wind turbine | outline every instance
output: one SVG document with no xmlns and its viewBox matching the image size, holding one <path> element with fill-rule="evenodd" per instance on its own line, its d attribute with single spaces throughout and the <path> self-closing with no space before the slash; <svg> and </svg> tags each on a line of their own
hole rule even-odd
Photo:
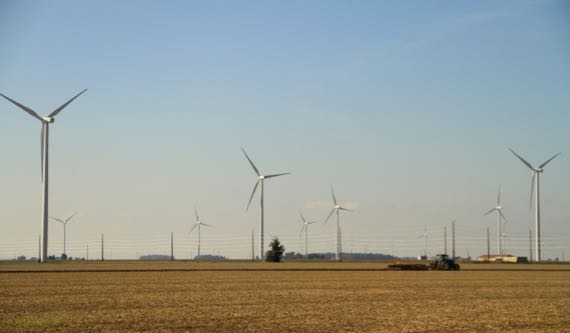
<svg viewBox="0 0 570 333">
<path fill-rule="evenodd" d="M 261 221 L 260 244 L 260 249 L 261 247 L 260 256 L 262 261 L 265 257 L 264 248 L 264 180 L 280 176 L 292 174 L 290 173 L 284 173 L 268 175 L 262 175 L 247 154 L 243 148 L 241 148 L 243 153 L 251 165 L 253 169 L 257 176 L 257 180 L 255 184 L 252 192 L 247 206 L 246 211 L 248 210 L 255 194 L 259 184 L 261 184 L 260 204 L 261 214 Z"/>
<path fill-rule="evenodd" d="M 78 213 L 74 213 L 66 219 L 64 220 L 58 218 L 52 217 L 50 217 L 50 218 L 59 222 L 63 224 L 64 228 L 64 245 L 63 254 L 66 254 L 66 229 L 67 223 Z"/>
<path fill-rule="evenodd" d="M 331 192 L 334 206 L 324 221 L 325 225 L 332 215 L 332 214 L 336 212 L 337 230 L 337 245 L 336 260 L 342 260 L 341 255 L 341 245 L 340 224 L 340 220 L 339 215 L 341 210 L 343 211 L 347 211 L 352 212 L 352 210 L 343 207 L 338 203 L 334 192 L 334 189 L 331 185 Z"/>
<path fill-rule="evenodd" d="M 537 261 L 541 262 L 541 244 L 540 221 L 540 209 L 539 186 L 539 181 L 540 173 L 542 173 L 544 167 L 561 153 L 556 154 L 546 161 L 537 167 L 533 167 L 530 163 L 525 160 L 513 150 L 509 148 L 510 151 L 527 166 L 531 170 L 533 174 L 531 184 L 531 195 L 530 199 L 531 207 L 532 210 L 533 198 L 534 194 L 535 221 L 535 256 Z"/>
<path fill-rule="evenodd" d="M 503 247 L 502 240 L 504 233 L 503 235 L 502 226 L 502 219 L 507 220 L 502 211 L 504 209 L 503 208 L 500 201 L 501 195 L 501 191 L 500 187 L 499 187 L 496 207 L 483 214 L 483 216 L 485 216 L 493 212 L 497 212 L 497 220 L 498 226 L 497 224 L 498 250 L 498 255 L 503 255 Z"/>
<path fill-rule="evenodd" d="M 194 208 L 195 212 L 196 221 L 193 226 L 189 232 L 190 235 L 197 226 L 198 230 L 198 255 L 197 257 L 199 260 L 200 256 L 201 236 L 201 226 L 203 225 L 208 227 L 212 227 L 211 225 L 201 222 L 196 208 Z"/>
<path fill-rule="evenodd" d="M 425 258 L 427 259 L 427 241 L 429 238 L 429 237 L 426 226 L 425 228 L 424 226 L 424 231 L 422 235 L 418 236 L 418 238 L 423 238 L 425 242 L 424 253 Z"/>
<path fill-rule="evenodd" d="M 33 110 L 2 94 L 0 95 L 24 111 L 40 121 L 42 122 L 41 137 L 41 158 L 42 180 L 42 229 L 41 227 L 42 241 L 40 255 L 40 262 L 47 262 L 48 253 L 48 217 L 49 203 L 48 199 L 49 187 L 49 174 L 48 170 L 49 164 L 49 124 L 55 122 L 55 116 L 71 103 L 74 100 L 86 91 L 88 89 L 85 89 L 49 114 L 48 116 L 42 117 L 40 116 Z"/>
<path fill-rule="evenodd" d="M 308 260 L 308 225 L 316 223 L 316 222 L 311 221 L 307 221 L 301 212 L 299 212 L 301 219 L 303 223 L 302 227 L 300 231 L 299 236 L 301 236 L 301 234 L 304 230 L 305 232 L 306 257 Z"/>
</svg>

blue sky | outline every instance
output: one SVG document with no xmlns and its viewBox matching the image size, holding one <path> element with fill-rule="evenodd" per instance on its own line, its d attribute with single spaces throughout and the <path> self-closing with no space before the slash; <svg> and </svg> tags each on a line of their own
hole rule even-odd
<svg viewBox="0 0 570 333">
<path fill-rule="evenodd" d="M 68 230 L 71 253 L 83 257 L 84 248 L 105 233 L 115 258 L 168 250 L 169 233 L 174 231 L 181 257 L 188 257 L 195 248 L 195 235 L 187 235 L 196 205 L 205 221 L 217 226 L 204 232 L 203 250 L 236 258 L 248 256 L 249 232 L 259 230 L 257 203 L 244 212 L 255 176 L 238 148 L 242 145 L 264 173 L 293 171 L 293 175 L 267 182 L 267 233 L 282 237 L 288 250 L 302 251 L 297 211 L 302 208 L 307 217 L 321 221 L 327 214 L 332 183 L 339 198 L 357 210 L 343 217 L 344 250 L 389 252 L 412 256 L 423 251 L 423 242 L 416 237 L 428 228 L 430 253 L 440 252 L 443 226 L 457 220 L 459 254 L 482 254 L 485 226 L 495 229 L 494 217 L 482 218 L 481 213 L 493 207 L 498 186 L 502 184 L 510 252 L 526 256 L 531 214 L 528 208 L 531 173 L 506 150 L 511 146 L 532 163 L 540 163 L 561 150 L 563 154 L 549 165 L 542 178 L 544 250 L 548 257 L 559 257 L 570 245 L 570 178 L 568 174 L 570 82 L 570 6 L 563 1 L 397 2 L 369 1 L 255 2 L 203 1 L 144 2 L 0 1 L 0 91 L 45 115 L 85 87 L 90 89 L 59 116 L 51 130 L 51 211 L 54 216 L 81 212 Z M 7 102 L 1 102 L 0 147 L 3 162 L 0 177 L 0 257 L 35 254 L 40 212 L 39 123 Z M 335 251 L 334 225 L 320 223 L 313 228 L 315 251 Z M 51 252 L 60 253 L 62 234 L 59 224 L 50 226 Z"/>
</svg>

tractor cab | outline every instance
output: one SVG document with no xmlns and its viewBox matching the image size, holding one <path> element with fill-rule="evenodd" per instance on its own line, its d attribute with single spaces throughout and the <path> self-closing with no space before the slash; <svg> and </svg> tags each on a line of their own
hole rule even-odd
<svg viewBox="0 0 570 333">
<path fill-rule="evenodd" d="M 430 263 L 430 268 L 434 270 L 460 270 L 460 265 L 456 263 L 454 259 L 452 259 L 446 254 L 437 254 L 435 258 L 435 260 Z"/>
<path fill-rule="evenodd" d="M 437 254 L 436 256 L 436 260 L 438 261 L 449 260 L 449 256 L 446 254 Z"/>
</svg>

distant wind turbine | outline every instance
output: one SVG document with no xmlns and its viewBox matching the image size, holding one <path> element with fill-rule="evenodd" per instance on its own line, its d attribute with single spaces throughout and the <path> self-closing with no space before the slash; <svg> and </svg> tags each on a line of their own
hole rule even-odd
<svg viewBox="0 0 570 333">
<path fill-rule="evenodd" d="M 424 255 L 427 259 L 427 242 L 429 238 L 428 232 L 427 231 L 427 227 L 425 227 L 424 230 L 423 234 L 417 237 L 419 238 L 423 238 L 425 242 L 424 253 Z"/>
<path fill-rule="evenodd" d="M 243 148 L 241 148 L 243 153 L 251 165 L 253 169 L 257 176 L 257 180 L 255 184 L 252 192 L 247 206 L 246 211 L 248 210 L 255 194 L 259 184 L 261 184 L 260 202 L 261 218 L 260 244 L 261 249 L 260 254 L 261 260 L 265 259 L 264 245 L 264 181 L 267 179 L 285 175 L 288 175 L 292 173 L 284 173 L 268 175 L 262 175 L 247 154 Z"/>
<path fill-rule="evenodd" d="M 42 241 L 40 253 L 40 262 L 47 262 L 48 254 L 48 215 L 49 203 L 48 199 L 49 187 L 49 174 L 48 170 L 49 164 L 49 124 L 55 122 L 55 116 L 71 103 L 74 100 L 86 91 L 88 89 L 85 89 L 49 114 L 48 116 L 42 117 L 40 116 L 33 110 L 2 94 L 0 95 L 24 111 L 40 121 L 42 122 L 41 137 L 41 160 L 43 196 L 42 197 L 42 226 L 41 231 L 42 237 Z"/>
<path fill-rule="evenodd" d="M 203 225 L 208 227 L 212 227 L 211 225 L 201 222 L 196 208 L 194 208 L 195 212 L 196 221 L 191 229 L 190 228 L 189 234 L 191 234 L 194 229 L 197 228 L 198 228 L 198 254 L 197 258 L 200 259 L 201 239 L 201 226 Z"/>
<path fill-rule="evenodd" d="M 483 214 L 483 216 L 485 216 L 493 212 L 497 212 L 497 221 L 498 225 L 497 226 L 498 248 L 498 255 L 503 255 L 503 247 L 502 240 L 503 236 L 502 225 L 502 219 L 507 220 L 503 214 L 502 209 L 503 211 L 503 208 L 500 201 L 501 197 L 501 191 L 500 187 L 499 187 L 496 207 Z"/>
<path fill-rule="evenodd" d="M 299 212 L 301 219 L 303 223 L 302 227 L 300 231 L 299 236 L 301 236 L 302 232 L 305 231 L 306 255 L 307 260 L 308 258 L 308 225 L 316 223 L 317 222 L 310 221 L 306 221 L 305 217 L 303 216 L 302 212 Z"/>
<path fill-rule="evenodd" d="M 52 217 L 50 217 L 50 218 L 59 222 L 63 224 L 64 228 L 64 243 L 63 254 L 66 254 L 66 229 L 67 223 L 78 213 L 74 213 L 66 219 L 64 220 L 58 218 Z"/>
<path fill-rule="evenodd" d="M 540 209 L 539 186 L 539 181 L 540 173 L 542 173 L 544 167 L 561 153 L 556 154 L 546 161 L 537 167 L 533 167 L 530 163 L 525 160 L 513 150 L 509 148 L 509 150 L 531 170 L 533 174 L 531 184 L 531 194 L 530 201 L 532 209 L 533 197 L 534 195 L 535 221 L 535 255 L 537 261 L 541 261 L 541 243 L 540 220 Z"/>
<path fill-rule="evenodd" d="M 336 260 L 342 260 L 341 255 L 341 247 L 342 249 L 341 240 L 340 219 L 339 217 L 340 213 L 338 213 L 342 210 L 343 211 L 347 211 L 352 212 L 352 210 L 343 207 L 338 203 L 334 192 L 334 189 L 331 185 L 331 192 L 334 206 L 324 221 L 325 225 L 332 215 L 332 214 L 336 212 L 337 230 L 337 243 Z"/>
</svg>

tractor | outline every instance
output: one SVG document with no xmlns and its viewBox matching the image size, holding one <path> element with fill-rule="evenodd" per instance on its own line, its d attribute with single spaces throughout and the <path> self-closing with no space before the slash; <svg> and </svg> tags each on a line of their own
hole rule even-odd
<svg viewBox="0 0 570 333">
<path fill-rule="evenodd" d="M 430 269 L 435 270 L 443 270 L 447 271 L 452 270 L 460 270 L 460 265 L 456 263 L 454 259 L 450 258 L 447 254 L 440 254 L 436 255 L 435 260 L 430 263 Z"/>
</svg>

